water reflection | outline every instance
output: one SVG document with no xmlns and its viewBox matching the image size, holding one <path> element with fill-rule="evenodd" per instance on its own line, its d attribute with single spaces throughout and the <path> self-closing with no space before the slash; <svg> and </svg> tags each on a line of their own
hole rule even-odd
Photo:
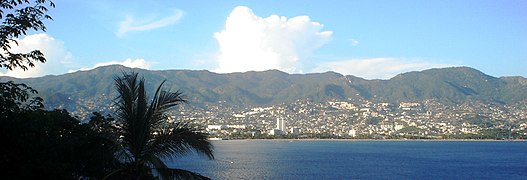
<svg viewBox="0 0 527 180">
<path fill-rule="evenodd" d="M 216 159 L 212 161 L 196 155 L 187 156 L 167 163 L 168 166 L 190 170 L 215 179 L 439 179 L 521 179 L 527 177 L 527 163 L 527 142 L 454 142 L 394 141 L 321 141 L 258 140 L 229 140 L 227 141 L 213 141 Z"/>
</svg>

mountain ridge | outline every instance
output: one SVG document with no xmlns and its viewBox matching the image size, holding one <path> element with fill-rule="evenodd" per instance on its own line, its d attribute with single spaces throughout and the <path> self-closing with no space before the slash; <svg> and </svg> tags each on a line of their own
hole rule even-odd
<svg viewBox="0 0 527 180">
<path fill-rule="evenodd" d="M 135 68 L 130 68 L 118 65 L 110 65 L 86 71 L 82 71 L 60 75 L 53 75 L 34 78 L 21 79 L 9 77 L 0 77 L 0 81 L 12 80 L 16 82 L 24 83 L 38 90 L 45 101 L 46 108 L 65 108 L 70 111 L 92 111 L 107 110 L 116 96 L 112 80 L 124 72 L 134 71 L 145 77 L 147 90 L 152 91 L 161 81 L 166 80 L 166 85 L 174 90 L 178 89 L 182 90 L 191 103 L 200 106 L 222 102 L 235 106 L 269 106 L 275 104 L 292 102 L 296 100 L 307 99 L 311 101 L 320 102 L 331 100 L 340 100 L 349 101 L 365 99 L 372 101 L 383 101 L 395 103 L 409 101 L 421 101 L 429 99 L 450 103 L 461 103 L 467 101 L 478 101 L 491 103 L 508 104 L 527 100 L 527 79 L 521 76 L 501 77 L 493 77 L 473 68 L 467 67 L 438 68 L 402 73 L 388 80 L 370 80 L 350 75 L 344 75 L 334 72 L 303 74 L 290 74 L 277 70 L 255 71 L 221 74 L 203 70 L 150 70 Z"/>
</svg>

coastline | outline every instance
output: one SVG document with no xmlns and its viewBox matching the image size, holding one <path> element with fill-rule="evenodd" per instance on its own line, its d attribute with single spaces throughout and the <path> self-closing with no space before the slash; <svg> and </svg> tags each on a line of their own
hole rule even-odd
<svg viewBox="0 0 527 180">
<path fill-rule="evenodd" d="M 305 139 L 209 139 L 209 141 L 381 141 L 379 142 L 383 141 L 390 142 L 388 141 L 399 142 L 397 141 L 405 142 L 409 142 L 413 141 L 418 142 L 527 142 L 527 140 L 525 139 L 515 139 L 507 140 L 485 139 L 325 139 L 311 138 L 307 138 Z"/>
</svg>

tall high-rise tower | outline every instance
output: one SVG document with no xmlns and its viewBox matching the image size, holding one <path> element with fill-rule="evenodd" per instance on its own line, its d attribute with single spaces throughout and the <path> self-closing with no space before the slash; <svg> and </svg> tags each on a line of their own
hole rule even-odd
<svg viewBox="0 0 527 180">
<path fill-rule="evenodd" d="M 285 133 L 286 132 L 285 121 L 283 119 L 277 118 L 277 124 L 276 122 L 277 129 L 278 129 Z"/>
</svg>

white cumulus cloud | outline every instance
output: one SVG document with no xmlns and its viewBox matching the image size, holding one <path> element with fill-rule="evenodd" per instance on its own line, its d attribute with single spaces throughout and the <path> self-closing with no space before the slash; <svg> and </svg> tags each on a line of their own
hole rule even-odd
<svg viewBox="0 0 527 180">
<path fill-rule="evenodd" d="M 421 60 L 406 59 L 390 58 L 372 58 L 370 59 L 358 59 L 339 61 L 327 62 L 319 65 L 319 66 L 313 70 L 317 72 L 326 71 L 334 71 L 343 74 L 348 75 L 352 75 L 368 79 L 388 79 L 393 77 L 398 74 L 411 71 L 418 71 L 433 68 L 451 67 L 456 65 L 433 63 L 428 62 Z"/>
<path fill-rule="evenodd" d="M 10 51 L 14 53 L 27 53 L 34 50 L 40 50 L 44 55 L 47 61 L 44 63 L 36 62 L 34 67 L 28 67 L 28 70 L 24 71 L 22 69 L 18 68 L 11 71 L 4 69 L 0 70 L 0 76 L 8 76 L 20 78 L 36 77 L 46 75 L 52 74 L 56 75 L 65 73 L 72 63 L 72 54 L 64 49 L 64 43 L 44 33 L 40 33 L 38 34 L 28 35 L 20 39 L 17 39 L 18 45 L 15 43 L 10 43 L 11 49 Z"/>
<path fill-rule="evenodd" d="M 231 12 L 226 21 L 224 29 L 213 34 L 219 44 L 220 50 L 217 57 L 218 67 L 214 70 L 221 73 L 250 71 L 253 70 L 258 71 L 272 69 L 276 69 L 291 73 L 301 73 L 303 70 L 302 61 L 309 57 L 312 52 L 329 41 L 333 31 L 322 31 L 323 25 L 317 22 L 313 22 L 308 16 L 299 16 L 288 18 L 283 16 L 273 15 L 265 18 L 255 15 L 250 8 L 243 6 L 238 6 Z"/>
<path fill-rule="evenodd" d="M 134 18 L 135 17 L 129 15 L 125 17 L 125 19 L 119 23 L 119 26 L 117 31 L 116 34 L 119 38 L 123 36 L 129 32 L 138 31 L 146 31 L 155 29 L 160 28 L 171 25 L 180 21 L 185 13 L 181 10 L 177 9 L 175 10 L 174 10 L 172 15 L 159 19 L 154 19 L 138 20 Z"/>
<path fill-rule="evenodd" d="M 85 71 L 94 69 L 98 67 L 112 65 L 121 65 L 132 68 L 137 68 L 146 69 L 150 68 L 151 65 L 152 64 L 147 61 L 143 59 L 132 59 L 128 58 L 128 59 L 121 61 L 112 61 L 96 63 L 95 65 L 89 68 L 83 68 L 76 70 L 71 70 L 68 72 Z"/>
</svg>

